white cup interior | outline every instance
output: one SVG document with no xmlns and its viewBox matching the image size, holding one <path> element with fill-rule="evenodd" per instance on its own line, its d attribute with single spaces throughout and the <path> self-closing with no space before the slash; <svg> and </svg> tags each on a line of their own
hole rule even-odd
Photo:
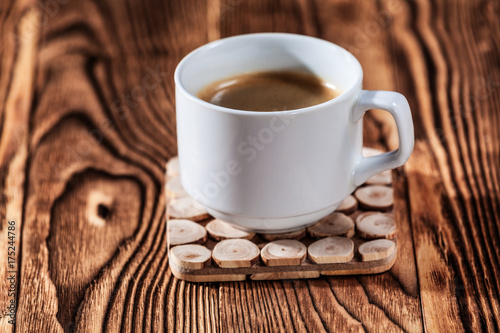
<svg viewBox="0 0 500 333">
<path fill-rule="evenodd" d="M 272 70 L 297 69 L 308 71 L 333 85 L 343 93 L 355 88 L 362 78 L 362 69 L 356 58 L 346 50 L 332 43 L 316 38 L 300 35 L 281 33 L 258 33 L 225 38 L 205 45 L 192 52 L 183 59 L 176 70 L 176 84 L 181 85 L 190 94 L 194 96 L 205 86 L 216 81 L 237 75 L 250 72 Z"/>
</svg>

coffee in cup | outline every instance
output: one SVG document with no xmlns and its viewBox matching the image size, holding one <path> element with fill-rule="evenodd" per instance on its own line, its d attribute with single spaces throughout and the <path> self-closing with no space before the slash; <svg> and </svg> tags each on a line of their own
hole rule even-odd
<svg viewBox="0 0 500 333">
<path fill-rule="evenodd" d="M 200 99 L 223 107 L 240 110 L 267 112 L 299 109 L 323 103 L 340 95 L 340 91 L 332 84 L 308 72 L 296 70 L 282 70 L 280 71 L 265 71 L 245 73 L 216 81 L 204 87 L 197 95 Z"/>
</svg>

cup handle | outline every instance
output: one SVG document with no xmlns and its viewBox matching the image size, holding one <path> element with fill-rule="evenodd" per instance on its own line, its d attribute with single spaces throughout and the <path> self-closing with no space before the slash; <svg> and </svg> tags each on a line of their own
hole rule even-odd
<svg viewBox="0 0 500 333">
<path fill-rule="evenodd" d="M 362 90 L 359 97 L 352 110 L 352 121 L 356 122 L 360 120 L 368 109 L 382 109 L 389 112 L 393 117 L 396 123 L 399 140 L 399 148 L 393 151 L 370 157 L 365 157 L 359 156 L 358 161 L 353 173 L 353 181 L 356 187 L 362 184 L 372 176 L 380 172 L 398 167 L 404 164 L 408 159 L 413 151 L 414 143 L 414 132 L 412 118 L 410 108 L 407 99 L 400 93 L 389 91 L 372 91 Z"/>
</svg>

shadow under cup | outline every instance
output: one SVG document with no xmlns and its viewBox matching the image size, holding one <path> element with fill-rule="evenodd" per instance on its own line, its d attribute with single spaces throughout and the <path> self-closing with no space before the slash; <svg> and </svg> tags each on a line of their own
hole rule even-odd
<svg viewBox="0 0 500 333">
<path fill-rule="evenodd" d="M 362 69 L 355 57 L 341 47 L 320 39 L 299 35 L 274 33 L 235 36 L 210 43 L 190 53 L 178 65 L 175 75 L 178 148 L 182 183 L 188 194 L 205 206 L 210 214 L 243 229 L 258 232 L 287 232 L 308 226 L 335 210 L 342 200 L 356 188 L 350 178 L 362 146 L 362 121 L 353 122 L 350 118 L 350 111 L 361 88 Z M 250 72 L 300 70 L 308 72 L 333 85 L 342 92 L 339 96 L 327 102 L 302 109 L 271 112 L 258 112 L 229 109 L 211 104 L 196 97 L 197 93 L 208 84 L 233 76 Z"/>
</svg>

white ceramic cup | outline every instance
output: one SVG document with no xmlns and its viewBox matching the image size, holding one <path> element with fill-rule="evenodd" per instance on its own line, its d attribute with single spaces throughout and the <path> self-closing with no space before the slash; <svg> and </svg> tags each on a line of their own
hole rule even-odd
<svg viewBox="0 0 500 333">
<path fill-rule="evenodd" d="M 335 210 L 343 199 L 374 174 L 400 166 L 406 162 L 413 150 L 414 140 L 412 118 L 408 103 L 404 96 L 395 92 L 362 90 L 362 68 L 354 56 L 341 47 L 323 40 L 301 35 L 278 33 L 261 33 L 236 36 L 214 41 L 191 52 L 178 65 L 175 72 L 177 133 L 181 180 L 186 191 L 206 208 L 210 214 L 245 230 L 267 233 L 288 232 L 309 226 Z M 231 109 L 211 104 L 196 97 L 200 89 L 215 81 L 248 72 L 284 69 L 299 69 L 306 70 L 334 85 L 342 91 L 341 95 L 324 103 L 301 109 L 273 112 L 256 112 Z M 399 135 L 399 149 L 372 157 L 362 157 L 362 119 L 365 112 L 372 108 L 386 110 L 394 117 Z"/>
</svg>

